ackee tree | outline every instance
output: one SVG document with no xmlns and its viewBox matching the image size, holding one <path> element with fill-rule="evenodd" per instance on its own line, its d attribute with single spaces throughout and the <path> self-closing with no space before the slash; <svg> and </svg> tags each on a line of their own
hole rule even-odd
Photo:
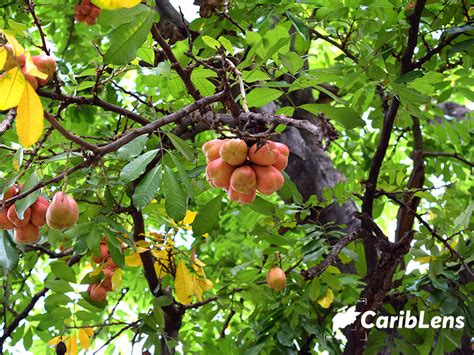
<svg viewBox="0 0 474 355">
<path fill-rule="evenodd" d="M 471 232 L 473 151 L 471 147 L 474 50 L 473 1 L 325 0 L 280 1 L 276 0 L 199 0 L 191 1 L 147 0 L 4 0 L 0 6 L 0 314 L 0 353 L 63 354 L 91 353 L 308 354 L 472 354 L 474 330 L 474 245 Z"/>
</svg>

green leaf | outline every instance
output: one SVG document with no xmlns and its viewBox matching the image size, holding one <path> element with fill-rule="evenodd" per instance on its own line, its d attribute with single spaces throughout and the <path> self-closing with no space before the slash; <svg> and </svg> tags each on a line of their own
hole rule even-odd
<svg viewBox="0 0 474 355">
<path fill-rule="evenodd" d="M 20 147 L 16 152 L 13 157 L 12 165 L 13 165 L 14 170 L 19 171 L 23 161 L 23 147 Z"/>
<path fill-rule="evenodd" d="M 352 129 L 358 127 L 362 127 L 366 124 L 359 116 L 356 111 L 351 108 L 347 107 L 335 107 L 325 104 L 304 104 L 299 107 L 310 112 L 315 115 L 318 115 L 321 111 L 325 114 L 331 119 L 335 120 L 341 123 L 344 127 L 348 129 Z"/>
<path fill-rule="evenodd" d="M 147 152 L 138 157 L 125 166 L 122 170 L 120 175 L 122 179 L 127 182 L 132 181 L 136 179 L 145 171 L 147 166 L 154 158 L 157 154 L 159 150 L 155 149 Z"/>
<path fill-rule="evenodd" d="M 45 287 L 46 287 L 56 292 L 61 294 L 74 291 L 73 289 L 67 281 L 63 280 L 57 280 L 49 279 L 45 281 Z"/>
<path fill-rule="evenodd" d="M 181 162 L 172 152 L 168 152 L 173 162 L 177 169 L 177 171 L 180 177 L 181 181 L 188 196 L 192 198 L 194 196 L 194 192 L 193 187 L 191 183 L 191 181 L 184 167 Z"/>
<path fill-rule="evenodd" d="M 200 209 L 192 225 L 193 233 L 197 236 L 201 236 L 214 230 L 219 224 L 219 214 L 221 209 L 222 201 L 222 197 L 219 195 L 210 201 Z"/>
<path fill-rule="evenodd" d="M 253 203 L 248 206 L 253 209 L 255 211 L 264 215 L 273 215 L 275 211 L 275 205 L 270 202 L 266 200 L 259 196 L 256 196 L 256 198 Z"/>
<path fill-rule="evenodd" d="M 173 145 L 189 162 L 193 162 L 195 159 L 193 151 L 185 141 L 179 137 L 171 133 L 166 133 Z"/>
<path fill-rule="evenodd" d="M 123 8 L 112 10 L 106 10 L 102 9 L 99 17 L 98 22 L 100 25 L 117 27 L 126 24 L 131 23 L 148 14 L 150 10 L 147 6 L 141 4 L 131 8 Z"/>
<path fill-rule="evenodd" d="M 222 36 L 220 36 L 219 39 L 219 41 L 225 49 L 226 50 L 232 55 L 234 54 L 234 49 L 232 44 L 226 37 Z"/>
<path fill-rule="evenodd" d="M 123 159 L 129 159 L 138 156 L 143 150 L 147 142 L 148 138 L 146 135 L 141 135 L 130 142 L 119 148 L 116 154 L 117 154 L 118 158 Z"/>
<path fill-rule="evenodd" d="M 304 60 L 297 54 L 294 52 L 289 52 L 284 54 L 280 53 L 279 54 L 279 58 L 282 63 L 288 70 L 290 74 L 296 73 L 297 72 L 302 68 L 304 64 Z"/>
<path fill-rule="evenodd" d="M 116 239 L 114 240 L 118 243 L 111 242 L 113 238 L 108 238 L 107 242 L 107 246 L 112 259 L 120 268 L 124 268 L 125 266 L 125 259 L 123 254 L 122 251 L 121 243 L 117 240 Z"/>
<path fill-rule="evenodd" d="M 15 207 L 19 218 L 23 220 L 23 215 L 26 209 L 32 205 L 36 201 L 40 195 L 40 190 L 38 189 L 27 196 L 15 202 Z M 39 179 L 35 170 L 29 177 L 25 183 L 22 191 L 26 191 L 39 183 Z"/>
<path fill-rule="evenodd" d="M 16 266 L 18 264 L 19 256 L 17 249 L 13 246 L 10 240 L 8 231 L 4 230 L 0 234 L 0 267 L 4 272 L 13 270 Z"/>
<path fill-rule="evenodd" d="M 213 49 L 216 49 L 220 47 L 220 42 L 217 40 L 207 35 L 203 35 L 202 38 L 203 42 L 209 47 Z"/>
<path fill-rule="evenodd" d="M 165 200 L 165 208 L 168 215 L 172 218 L 177 221 L 181 221 L 186 214 L 187 206 L 187 199 L 185 194 L 174 173 L 169 167 L 165 167 L 162 187 L 163 189 Z"/>
<path fill-rule="evenodd" d="M 256 88 L 250 92 L 247 96 L 247 100 L 249 107 L 261 107 L 279 98 L 283 93 L 282 91 L 276 89 L 268 88 Z"/>
<path fill-rule="evenodd" d="M 74 272 L 65 262 L 61 261 L 55 261 L 50 264 L 51 270 L 56 277 L 60 279 L 74 283 L 76 282 L 76 277 Z"/>
<path fill-rule="evenodd" d="M 320 282 L 318 277 L 315 277 L 310 283 L 309 287 L 308 288 L 308 294 L 310 299 L 314 302 L 318 300 L 320 293 Z"/>
<path fill-rule="evenodd" d="M 152 201 L 160 186 L 162 177 L 162 168 L 160 164 L 151 170 L 140 182 L 137 186 L 134 192 L 133 197 L 133 202 L 135 207 L 139 210 L 143 209 L 146 206 Z"/>
<path fill-rule="evenodd" d="M 135 16 L 135 20 L 133 22 L 124 24 L 112 32 L 110 40 L 111 46 L 104 56 L 104 62 L 111 64 L 122 65 L 127 64 L 136 58 L 136 52 L 142 45 L 145 42 L 153 24 L 158 18 L 157 12 L 150 8 L 147 12 L 141 12 Z"/>
<path fill-rule="evenodd" d="M 305 41 L 308 39 L 308 29 L 302 21 L 293 15 L 290 11 L 286 11 L 285 13 L 292 24 L 296 29 L 297 31 L 302 37 Z"/>
</svg>

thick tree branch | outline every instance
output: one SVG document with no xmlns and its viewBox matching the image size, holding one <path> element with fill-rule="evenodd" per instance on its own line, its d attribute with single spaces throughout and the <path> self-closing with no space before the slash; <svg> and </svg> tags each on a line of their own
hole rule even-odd
<svg viewBox="0 0 474 355">
<path fill-rule="evenodd" d="M 378 178 L 386 153 L 389 143 L 395 119 L 400 105 L 400 101 L 397 97 L 393 97 L 390 105 L 384 117 L 384 121 L 379 142 L 370 167 L 369 176 L 366 182 L 366 188 L 362 205 L 362 212 L 366 213 L 370 216 L 372 216 L 373 205 Z M 414 10 L 409 19 L 410 25 L 408 36 L 407 46 L 400 64 L 400 76 L 407 73 L 410 69 L 412 57 L 417 44 L 418 36 L 418 31 L 422 12 L 425 6 L 426 0 L 417 0 Z M 377 255 L 375 250 L 366 244 L 366 258 L 368 270 L 374 270 L 377 260 Z M 362 222 L 362 228 L 367 228 L 366 222 Z"/>
</svg>

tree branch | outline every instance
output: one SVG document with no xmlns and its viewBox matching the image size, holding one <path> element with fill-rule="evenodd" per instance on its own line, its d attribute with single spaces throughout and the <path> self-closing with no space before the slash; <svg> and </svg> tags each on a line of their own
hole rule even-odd
<svg viewBox="0 0 474 355">
<path fill-rule="evenodd" d="M 456 159 L 464 163 L 472 168 L 473 166 L 474 168 L 474 162 L 472 162 L 463 157 L 457 153 L 441 152 L 433 152 L 423 151 L 422 153 L 424 157 L 444 157 Z"/>
</svg>

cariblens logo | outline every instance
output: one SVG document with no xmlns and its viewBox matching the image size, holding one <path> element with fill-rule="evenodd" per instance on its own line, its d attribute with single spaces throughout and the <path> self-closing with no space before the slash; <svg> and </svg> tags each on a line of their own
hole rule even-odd
<svg viewBox="0 0 474 355">
<path fill-rule="evenodd" d="M 376 317 L 378 315 L 373 311 L 367 311 L 361 314 L 361 325 L 366 329 L 370 329 L 374 327 L 378 329 L 392 329 L 399 328 L 412 329 L 416 328 L 425 329 L 429 328 L 438 329 L 462 329 L 465 325 L 465 318 L 462 316 L 435 316 L 428 320 L 423 310 L 417 315 L 412 315 L 410 310 L 406 311 L 402 311 L 397 315 L 383 315 Z M 334 317 L 332 321 L 333 333 L 338 329 L 342 329 L 355 322 L 357 317 L 361 312 L 355 311 L 355 305 L 347 309 L 341 309 Z"/>
<path fill-rule="evenodd" d="M 361 321 L 362 326 L 367 329 L 373 328 L 374 326 L 378 329 L 388 329 L 401 328 L 412 329 L 416 328 L 425 329 L 429 328 L 438 329 L 463 329 L 465 324 L 463 316 L 434 316 L 428 321 L 425 317 L 425 311 L 420 311 L 418 316 L 412 315 L 410 310 L 406 311 L 401 310 L 399 314 L 400 315 L 378 316 L 374 322 L 368 320 L 376 316 L 376 312 L 372 311 L 367 311 L 362 314 Z"/>
</svg>

